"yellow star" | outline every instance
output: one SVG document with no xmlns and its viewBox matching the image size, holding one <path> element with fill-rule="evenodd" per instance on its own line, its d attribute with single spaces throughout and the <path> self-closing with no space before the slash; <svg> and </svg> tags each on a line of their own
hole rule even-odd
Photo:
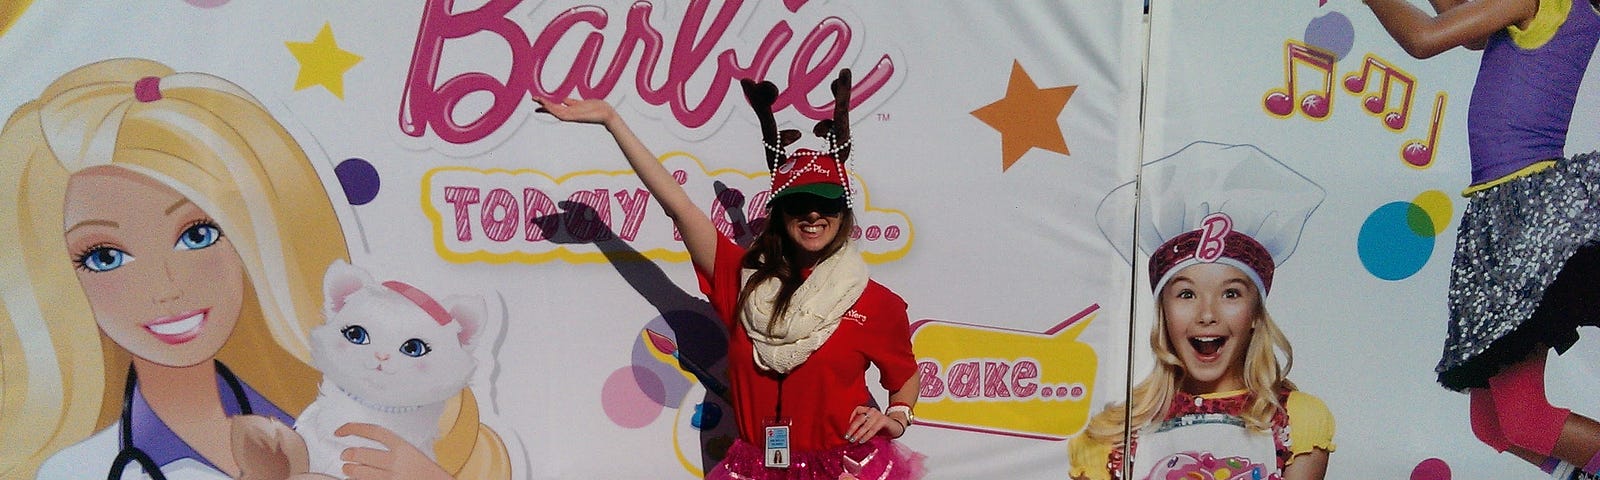
<svg viewBox="0 0 1600 480">
<path fill-rule="evenodd" d="M 337 47 L 330 24 L 326 23 L 312 42 L 285 42 L 286 46 L 301 65 L 294 89 L 297 91 L 317 85 L 321 85 L 339 98 L 343 99 L 343 74 L 361 61 L 362 57 Z"/>
<path fill-rule="evenodd" d="M 1020 62 L 1014 61 L 1006 95 L 1007 96 L 970 113 L 999 132 L 1002 137 L 1002 171 L 1007 170 L 1029 150 L 1035 147 L 1067 155 L 1071 155 L 1057 120 L 1077 86 L 1068 86 L 1040 89 L 1022 68 Z"/>
</svg>

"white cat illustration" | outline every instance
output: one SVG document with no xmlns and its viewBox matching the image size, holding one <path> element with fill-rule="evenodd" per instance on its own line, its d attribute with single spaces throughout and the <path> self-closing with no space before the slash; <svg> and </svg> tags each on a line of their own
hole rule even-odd
<svg viewBox="0 0 1600 480">
<path fill-rule="evenodd" d="M 318 398 L 299 415 L 295 429 L 306 441 L 312 472 L 340 476 L 340 454 L 345 448 L 359 446 L 382 448 L 379 444 L 356 436 L 336 437 L 334 431 L 348 422 L 372 423 L 389 429 L 433 458 L 433 443 L 439 435 L 438 422 L 447 401 L 467 386 L 477 362 L 472 355 L 473 341 L 483 324 L 485 305 L 480 296 L 451 296 L 440 302 L 413 286 L 397 281 L 376 282 L 364 269 L 339 261 L 328 267 L 324 284 L 326 322 L 310 331 L 312 365 L 323 373 Z"/>
<path fill-rule="evenodd" d="M 311 365 L 323 373 L 317 398 L 297 417 L 293 430 L 271 418 L 253 415 L 234 417 L 232 447 L 244 480 L 273 480 L 330 476 L 343 479 L 341 453 L 352 446 L 385 449 L 381 444 L 356 436 L 337 437 L 334 432 L 343 425 L 354 422 L 373 424 L 390 430 L 435 460 L 433 444 L 439 435 L 439 422 L 448 401 L 467 386 L 476 366 L 473 343 L 484 324 L 485 304 L 480 296 L 451 296 L 440 302 L 415 287 L 399 281 L 376 282 L 365 270 L 338 260 L 324 274 L 325 323 L 310 330 Z"/>
</svg>

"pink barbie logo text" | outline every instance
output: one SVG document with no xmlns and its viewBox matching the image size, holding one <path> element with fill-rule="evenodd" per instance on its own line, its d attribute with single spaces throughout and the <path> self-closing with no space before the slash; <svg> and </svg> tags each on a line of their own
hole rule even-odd
<svg viewBox="0 0 1600 480">
<path fill-rule="evenodd" d="M 1230 216 L 1220 212 L 1207 215 L 1202 221 L 1202 234 L 1195 258 L 1203 262 L 1213 262 L 1221 257 L 1226 247 L 1225 238 L 1232 230 L 1232 221 Z"/>
<path fill-rule="evenodd" d="M 691 0 L 674 32 L 663 32 L 650 22 L 656 5 L 650 0 L 635 0 L 624 13 L 622 32 L 606 31 L 614 15 L 601 6 L 582 5 L 562 10 L 536 32 L 526 30 L 514 20 L 527 16 L 512 13 L 522 0 L 490 0 L 474 10 L 453 11 L 454 0 L 427 0 L 398 115 L 402 132 L 420 138 L 430 129 L 443 141 L 464 145 L 484 138 L 503 126 L 529 98 L 605 98 L 614 90 L 636 56 L 633 81 L 639 98 L 651 105 L 668 107 L 676 121 L 692 129 L 706 124 L 716 115 L 740 78 L 769 78 L 784 86 L 773 105 L 775 110 L 790 108 L 814 120 L 831 116 L 832 101 L 811 105 L 806 96 L 820 87 L 824 91 L 845 58 L 860 55 L 849 51 L 854 33 L 847 21 L 832 15 L 820 20 L 792 46 L 796 31 L 787 20 L 776 20 L 751 52 L 741 54 L 728 33 L 736 18 L 745 18 L 744 0 Z M 487 55 L 482 48 L 446 47 L 450 41 L 467 42 L 466 37 L 503 39 L 511 68 L 504 79 L 483 71 L 467 71 L 447 77 L 441 66 L 475 61 L 465 57 Z M 855 66 L 857 82 L 852 89 L 852 108 L 863 103 L 889 83 L 895 68 L 890 56 L 880 52 L 870 66 Z M 769 70 L 784 58 L 788 59 L 787 73 L 769 77 Z M 556 56 L 551 53 L 578 41 L 576 56 Z M 789 15 L 800 11 L 806 0 L 784 0 Z M 445 51 L 464 55 L 444 62 Z M 601 59 L 601 50 L 612 51 L 610 59 Z M 486 106 L 478 105 L 485 95 L 493 99 Z M 708 83 L 701 71 L 713 70 Z M 457 108 L 466 103 L 484 108 Z M 570 65 L 554 63 L 572 57 Z M 551 73 L 565 68 L 564 76 Z"/>
</svg>

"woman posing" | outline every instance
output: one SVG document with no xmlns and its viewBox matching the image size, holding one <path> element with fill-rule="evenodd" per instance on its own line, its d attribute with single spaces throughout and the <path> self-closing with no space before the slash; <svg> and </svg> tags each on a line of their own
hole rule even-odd
<svg viewBox="0 0 1600 480">
<path fill-rule="evenodd" d="M 728 372 L 731 397 L 739 427 L 739 439 L 707 478 L 910 479 L 921 475 L 920 456 L 892 442 L 909 427 L 919 388 L 904 300 L 868 278 L 866 265 L 850 239 L 854 221 L 844 163 L 849 154 L 849 75 L 847 69 L 831 84 L 836 103 L 834 119 L 819 123 L 816 133 L 829 139 L 826 151 L 799 150 L 789 157 L 783 147 L 799 136 L 797 132 L 777 132 L 771 109 L 778 89 L 770 83 L 744 82 L 745 93 L 760 118 L 774 193 L 766 226 L 747 250 L 718 232 L 707 214 L 700 210 L 653 154 L 635 136 L 611 106 L 599 100 L 563 101 L 539 100 L 543 111 L 565 121 L 602 124 L 611 132 L 634 171 L 674 221 L 705 291 L 729 332 Z M 890 392 L 890 407 L 879 411 L 867 388 L 865 374 L 869 364 L 879 368 L 882 386 Z"/>
</svg>

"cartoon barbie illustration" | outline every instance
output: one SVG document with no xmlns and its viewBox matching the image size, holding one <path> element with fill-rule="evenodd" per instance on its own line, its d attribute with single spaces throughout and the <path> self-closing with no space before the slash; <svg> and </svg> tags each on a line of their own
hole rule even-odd
<svg viewBox="0 0 1600 480">
<path fill-rule="evenodd" d="M 1551 405 L 1544 394 L 1544 367 L 1549 349 L 1564 352 L 1576 342 L 1578 325 L 1600 325 L 1600 305 L 1594 304 L 1596 274 L 1600 272 L 1600 207 L 1591 194 L 1600 184 L 1600 166 L 1593 152 L 1565 159 L 1566 136 L 1580 84 L 1600 36 L 1600 18 L 1594 2 L 1577 0 L 1434 0 L 1435 17 L 1401 0 L 1366 0 L 1382 25 L 1412 57 L 1427 58 L 1460 46 L 1484 50 L 1467 119 L 1472 182 L 1464 194 L 1469 199 L 1458 230 L 1450 283 L 1448 337 L 1437 370 L 1439 382 L 1448 389 L 1469 391 L 1471 425 L 1475 436 L 1499 452 L 1509 451 L 1559 478 L 1592 477 L 1600 470 L 1600 423 Z"/>
<path fill-rule="evenodd" d="M 1125 208 L 1100 208 L 1101 230 L 1114 239 L 1136 234 L 1140 249 L 1150 253 L 1149 277 L 1156 304 L 1156 321 L 1149 336 L 1155 362 L 1152 371 L 1133 388 L 1131 405 L 1114 405 L 1092 417 L 1087 430 L 1069 441 L 1073 478 L 1097 480 L 1135 478 L 1143 480 L 1176 478 L 1293 480 L 1323 478 L 1333 446 L 1333 416 L 1319 399 L 1298 390 L 1287 377 L 1293 362 L 1291 345 L 1263 304 L 1271 288 L 1275 269 L 1293 252 L 1305 220 L 1323 199 L 1323 190 L 1251 146 L 1196 143 L 1143 168 L 1144 190 L 1157 193 L 1140 196 L 1139 226 L 1126 225 Z M 1133 239 L 1111 242 L 1121 248 L 1135 244 Z M 1133 198 L 1115 190 L 1107 199 Z"/>
<path fill-rule="evenodd" d="M 315 397 L 317 373 L 308 366 L 307 331 L 322 321 L 320 283 L 325 266 L 347 258 L 346 243 L 331 203 L 303 150 L 254 98 L 234 84 L 207 74 L 179 73 L 148 59 L 114 59 L 86 65 L 61 76 L 35 100 L 18 107 L 0 132 L 0 241 L 12 247 L 0 250 L 4 308 L 0 313 L 1 430 L 0 477 L 79 478 L 88 470 L 138 478 L 222 478 L 239 476 L 239 464 L 229 449 L 230 417 L 247 413 L 289 422 Z M 369 474 L 380 464 L 441 477 L 502 478 L 509 474 L 501 441 L 479 422 L 470 391 L 464 391 L 450 414 L 456 419 L 439 444 L 437 465 L 415 449 L 396 448 L 394 432 L 361 424 L 347 424 L 340 430 L 388 444 L 391 450 L 351 449 L 346 474 Z"/>
</svg>

